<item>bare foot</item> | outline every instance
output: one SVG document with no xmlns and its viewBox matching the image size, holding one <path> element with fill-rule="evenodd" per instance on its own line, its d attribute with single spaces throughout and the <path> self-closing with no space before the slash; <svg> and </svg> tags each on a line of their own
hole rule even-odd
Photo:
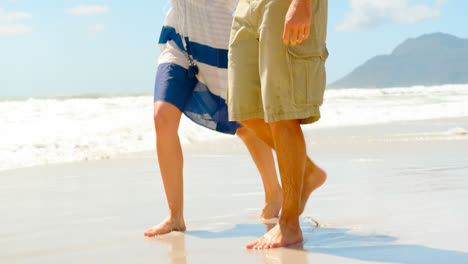
<svg viewBox="0 0 468 264">
<path fill-rule="evenodd" d="M 324 184 L 327 178 L 326 172 L 322 169 L 314 164 L 308 165 L 306 168 L 306 173 L 304 179 L 302 194 L 300 208 L 300 214 L 302 214 L 304 210 L 310 195 L 312 192 Z"/>
<path fill-rule="evenodd" d="M 279 192 L 275 199 L 267 199 L 261 213 L 260 217 L 263 219 L 268 219 L 277 218 L 279 215 L 280 211 L 282 207 L 282 200 L 283 200 L 282 196 L 282 192 Z"/>
<path fill-rule="evenodd" d="M 262 249 L 282 247 L 302 242 L 303 240 L 302 232 L 299 225 L 299 221 L 297 224 L 290 225 L 278 223 L 275 227 L 270 230 L 263 236 L 258 239 L 252 243 L 245 246 L 249 249 Z"/>
<path fill-rule="evenodd" d="M 184 222 L 183 218 L 178 219 L 172 218 L 169 215 L 165 220 L 158 225 L 151 228 L 145 231 L 144 235 L 149 237 L 153 237 L 154 236 L 168 233 L 174 231 L 182 231 L 182 232 L 186 230 L 185 222 Z"/>
</svg>

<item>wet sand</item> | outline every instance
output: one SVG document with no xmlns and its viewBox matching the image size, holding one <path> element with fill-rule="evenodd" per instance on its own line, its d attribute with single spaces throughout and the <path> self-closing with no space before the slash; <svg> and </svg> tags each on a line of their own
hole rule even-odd
<svg viewBox="0 0 468 264">
<path fill-rule="evenodd" d="M 141 153 L 110 160 L 55 165 L 0 172 L 0 263 L 197 263 L 461 263 L 468 263 L 468 139 L 468 135 L 452 129 L 458 127 L 468 128 L 468 118 L 461 119 L 418 121 L 344 128 L 315 129 L 305 128 L 309 155 L 329 173 L 328 182 L 312 195 L 301 220 L 305 243 L 290 248 L 258 251 L 244 249 L 245 245 L 264 233 L 268 227 L 256 218 L 263 205 L 263 192 L 260 178 L 247 152 L 236 138 L 203 144 L 185 146 L 185 214 L 188 231 L 184 233 L 174 233 L 153 238 L 144 238 L 143 231 L 163 220 L 167 212 L 165 197 L 154 153 Z"/>
</svg>

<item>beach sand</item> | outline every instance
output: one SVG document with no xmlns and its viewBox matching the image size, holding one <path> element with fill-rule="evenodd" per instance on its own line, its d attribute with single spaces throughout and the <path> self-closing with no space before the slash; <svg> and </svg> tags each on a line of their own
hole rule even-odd
<svg viewBox="0 0 468 264">
<path fill-rule="evenodd" d="M 258 251 L 245 249 L 245 245 L 263 234 L 267 227 L 257 216 L 263 205 L 263 191 L 260 178 L 247 152 L 238 139 L 224 139 L 204 144 L 185 145 L 185 211 L 187 233 L 176 232 L 153 238 L 144 238 L 143 231 L 165 219 L 167 207 L 155 153 L 139 153 L 108 160 L 55 165 L 21 169 L 0 172 L 0 263 L 219 263 L 464 263 L 468 263 L 468 136 L 456 127 L 468 128 L 468 118 L 403 122 L 367 126 L 314 129 L 305 127 L 308 152 L 314 161 L 328 172 L 328 182 L 312 195 L 301 220 L 305 243 L 288 248 Z"/>
</svg>

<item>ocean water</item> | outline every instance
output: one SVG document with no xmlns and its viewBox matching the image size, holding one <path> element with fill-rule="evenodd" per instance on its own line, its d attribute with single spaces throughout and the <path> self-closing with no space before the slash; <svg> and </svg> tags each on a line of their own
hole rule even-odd
<svg viewBox="0 0 468 264">
<path fill-rule="evenodd" d="M 155 136 L 152 118 L 153 108 L 152 96 L 148 96 L 53 98 L 5 99 L 0 101 L 0 170 L 4 170 L 32 166 L 75 161 L 105 159 L 128 153 L 155 150 Z M 327 90 L 322 111 L 322 119 L 316 124 L 304 127 L 306 130 L 332 127 L 355 126 L 404 121 L 468 117 L 468 84 L 466 85 L 450 85 L 427 87 L 422 86 L 379 89 L 333 89 Z M 184 117 L 181 122 L 179 133 L 182 145 L 188 145 L 232 137 L 217 133 L 194 124 Z M 468 126 L 448 128 L 447 133 L 457 135 L 468 133 Z"/>
</svg>

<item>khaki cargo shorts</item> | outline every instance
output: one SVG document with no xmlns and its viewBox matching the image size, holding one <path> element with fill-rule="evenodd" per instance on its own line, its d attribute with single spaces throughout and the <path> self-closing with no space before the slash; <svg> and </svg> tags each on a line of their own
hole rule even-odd
<svg viewBox="0 0 468 264">
<path fill-rule="evenodd" d="M 301 124 L 308 124 L 316 121 L 321 117 L 319 108 L 322 104 L 326 83 L 325 62 L 328 56 L 326 45 L 328 0 L 313 0 L 311 28 L 309 38 L 294 47 L 284 45 L 282 38 L 285 18 L 291 1 L 285 0 L 240 0 L 235 15 L 231 32 L 228 71 L 229 82 L 227 98 L 229 117 L 230 121 L 239 121 L 258 118 L 263 119 L 267 122 L 296 119 L 300 120 Z"/>
</svg>

